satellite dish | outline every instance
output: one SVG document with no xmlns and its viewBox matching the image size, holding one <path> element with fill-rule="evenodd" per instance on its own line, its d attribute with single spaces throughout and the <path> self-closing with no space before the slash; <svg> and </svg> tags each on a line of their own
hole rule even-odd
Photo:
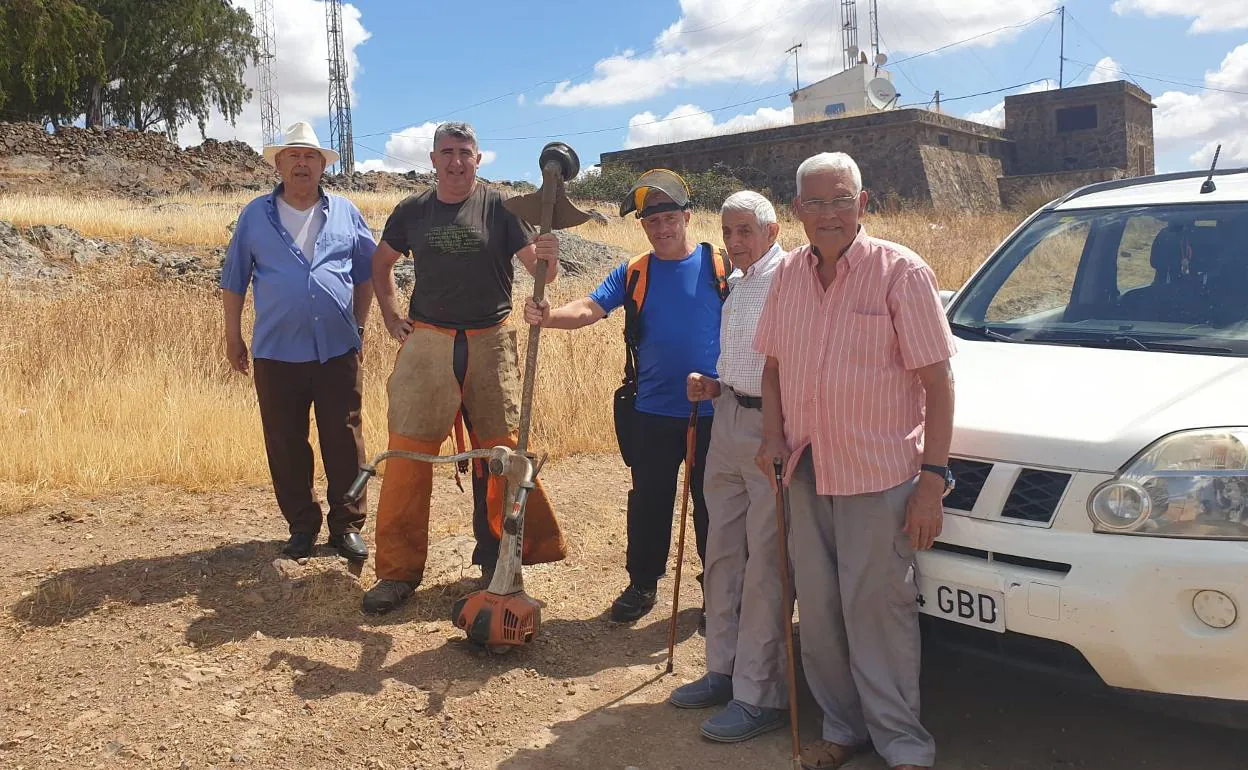
<svg viewBox="0 0 1248 770">
<path fill-rule="evenodd" d="M 897 98 L 897 93 L 891 81 L 885 78 L 877 77 L 867 83 L 867 96 L 872 105 L 879 110 L 887 109 Z"/>
<path fill-rule="evenodd" d="M 883 66 L 887 62 L 888 58 L 885 53 L 880 52 L 876 54 L 875 58 L 875 62 L 876 66 Z"/>
</svg>

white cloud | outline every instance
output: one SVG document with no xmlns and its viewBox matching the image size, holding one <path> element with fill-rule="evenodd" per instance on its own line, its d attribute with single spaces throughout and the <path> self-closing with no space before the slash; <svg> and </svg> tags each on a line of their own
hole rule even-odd
<svg viewBox="0 0 1248 770">
<path fill-rule="evenodd" d="M 526 97 L 524 93 L 522 93 L 517 96 L 517 104 L 522 107 L 526 105 Z"/>
<path fill-rule="evenodd" d="M 1168 90 L 1155 98 L 1154 133 L 1158 152 L 1189 152 L 1188 161 L 1195 167 L 1205 166 L 1211 159 L 1215 148 L 1220 142 L 1223 146 L 1218 165 L 1233 163 L 1248 163 L 1248 97 L 1242 92 L 1248 92 L 1248 42 L 1230 51 L 1223 59 L 1217 71 L 1205 73 L 1204 86 L 1223 89 L 1219 91 L 1204 90 L 1193 93 Z"/>
<path fill-rule="evenodd" d="M 623 104 L 643 100 L 683 86 L 730 82 L 761 84 L 793 76 L 793 56 L 784 52 L 797 42 L 810 43 L 798 52 L 803 82 L 810 83 L 840 71 L 842 58 L 838 36 L 840 4 L 821 0 L 788 0 L 763 4 L 753 0 L 680 0 L 682 17 L 656 37 L 652 50 L 641 53 L 629 49 L 597 61 L 593 79 L 581 83 L 560 82 L 540 102 L 557 106 L 599 106 Z M 1054 8 L 1054 0 L 904 0 L 880 0 L 879 11 L 882 44 L 890 51 L 922 51 L 1024 21 Z M 969 45 L 992 46 L 1015 35 L 1019 30 L 1010 30 L 978 39 Z M 865 2 L 859 20 L 859 45 L 867 48 L 869 38 Z"/>
<path fill-rule="evenodd" d="M 793 117 L 793 108 L 776 109 L 764 107 L 751 114 L 738 115 L 721 123 L 716 123 L 712 115 L 704 112 L 697 105 L 686 104 L 678 106 L 661 119 L 648 111 L 633 116 L 629 121 L 629 128 L 624 147 L 631 148 L 701 138 L 709 136 L 791 124 Z"/>
<path fill-rule="evenodd" d="M 1090 69 L 1086 81 L 1089 84 L 1102 83 L 1127 79 L 1118 63 L 1110 57 L 1103 57 Z"/>
<path fill-rule="evenodd" d="M 274 0 L 273 7 L 276 52 L 274 66 L 281 130 L 298 121 L 316 122 L 328 117 L 328 49 L 325 6 L 320 0 Z M 232 126 L 215 109 L 206 127 L 207 136 L 221 140 L 238 139 L 259 150 L 262 144 L 262 134 L 257 70 L 250 65 L 245 72 L 245 81 L 253 90 L 253 95 Z M 352 104 L 358 104 L 353 85 L 362 73 L 356 49 L 372 36 L 362 24 L 362 13 L 353 4 L 343 4 L 343 32 Z M 178 139 L 182 146 L 197 144 L 203 141 L 198 128 L 194 123 L 180 129 Z M 254 3 L 250 0 L 231 0 L 232 4 L 254 14 Z M 317 134 L 321 144 L 328 145 L 329 135 Z"/>
<path fill-rule="evenodd" d="M 1222 32 L 1231 29 L 1248 28 L 1248 16 L 1242 3 L 1231 0 L 1116 0 L 1112 6 L 1112 10 L 1121 16 L 1135 11 L 1151 17 L 1166 16 L 1177 16 L 1194 19 L 1188 31 L 1194 33 Z"/>
<path fill-rule="evenodd" d="M 379 170 L 398 172 L 405 172 L 413 170 L 424 171 L 432 171 L 429 155 L 432 150 L 432 137 L 439 123 L 427 122 L 418 126 L 411 126 L 390 135 L 385 144 L 385 156 L 380 159 L 371 159 L 355 164 L 360 171 Z M 481 167 L 493 162 L 497 156 L 494 151 L 482 149 Z"/>
</svg>

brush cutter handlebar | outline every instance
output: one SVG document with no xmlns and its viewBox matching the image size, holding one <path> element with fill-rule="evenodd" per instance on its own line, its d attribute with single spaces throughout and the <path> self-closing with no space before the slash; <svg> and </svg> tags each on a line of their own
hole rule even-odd
<svg viewBox="0 0 1248 770">
<path fill-rule="evenodd" d="M 514 455 L 520 454 L 504 445 L 487 449 L 477 449 L 451 455 L 437 455 L 401 450 L 388 450 L 376 456 L 371 463 L 365 463 L 361 468 L 358 476 L 346 493 L 345 498 L 348 503 L 358 502 L 361 498 L 370 478 L 376 474 L 378 465 L 388 459 L 397 458 L 432 463 L 454 463 L 474 459 L 485 459 L 489 461 L 489 471 L 495 475 L 505 475 Z M 538 464 L 538 470 L 544 462 L 544 456 Z M 526 454 L 530 460 L 535 459 Z M 531 475 L 536 476 L 536 471 Z"/>
</svg>

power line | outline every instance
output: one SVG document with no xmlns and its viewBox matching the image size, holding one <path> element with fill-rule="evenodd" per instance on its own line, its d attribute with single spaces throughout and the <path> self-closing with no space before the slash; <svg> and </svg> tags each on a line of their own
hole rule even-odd
<svg viewBox="0 0 1248 770">
<path fill-rule="evenodd" d="M 1003 92 L 1025 87 L 1036 83 L 1049 82 L 1049 78 L 1042 78 L 1026 82 L 991 90 L 953 97 L 945 97 L 942 93 L 941 100 L 942 103 L 964 100 Z M 899 108 L 908 108 L 920 106 L 926 103 L 919 102 L 903 105 Z"/>
<path fill-rule="evenodd" d="M 1101 71 L 1118 73 L 1133 78 L 1138 77 L 1165 83 L 1203 90 L 1237 95 L 1248 96 L 1248 91 L 1221 88 L 1172 79 L 1140 72 L 1135 73 L 1129 72 L 1119 67 L 1107 67 L 1097 64 L 1093 64 L 1074 59 L 1067 60 Z"/>
<path fill-rule="evenodd" d="M 891 62 L 893 66 L 967 43 L 984 37 L 1008 30 L 1026 27 L 1043 18 L 1057 12 L 1055 9 L 1023 22 L 1011 25 L 1007 25 L 967 38 L 949 43 L 942 46 Z"/>
</svg>

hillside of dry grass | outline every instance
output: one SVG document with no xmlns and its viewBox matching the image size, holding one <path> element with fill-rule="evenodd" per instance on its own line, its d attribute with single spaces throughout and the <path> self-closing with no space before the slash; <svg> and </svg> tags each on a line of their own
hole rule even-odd
<svg viewBox="0 0 1248 770">
<path fill-rule="evenodd" d="M 95 494 L 156 484 L 199 491 L 267 481 L 259 416 L 250 379 L 229 370 L 224 361 L 220 299 L 210 288 L 159 281 L 135 270 L 98 266 L 76 267 L 75 286 L 86 291 L 33 292 L 0 285 L 0 443 L 17 448 L 0 467 L 0 512 L 17 510 L 67 494 Z M 533 446 L 554 456 L 615 451 L 609 401 L 623 367 L 619 314 L 578 332 L 544 332 L 534 415 Z M 122 240 L 140 236 L 173 248 L 206 249 L 226 245 L 233 220 L 249 196 L 227 195 L 175 197 L 148 204 L 92 197 L 0 195 L 0 219 L 19 225 L 64 224 L 91 238 Z M 970 215 L 912 212 L 866 219 L 870 232 L 910 246 L 930 261 L 944 289 L 957 287 L 1019 219 L 1015 214 Z M 374 309 L 366 332 L 364 423 L 368 452 L 382 451 L 385 442 L 386 384 L 396 350 Z M 637 221 L 610 216 L 606 224 L 590 222 L 575 229 L 576 234 L 636 253 L 648 248 Z M 379 233 L 400 194 L 352 194 L 374 231 Z M 556 303 L 585 295 L 603 276 L 593 275 L 558 282 L 548 292 Z M 695 238 L 719 243 L 718 215 L 697 211 L 692 222 Z M 789 249 L 803 242 L 799 223 L 785 216 L 780 241 Z M 250 302 L 244 326 L 250 328 Z"/>
</svg>

